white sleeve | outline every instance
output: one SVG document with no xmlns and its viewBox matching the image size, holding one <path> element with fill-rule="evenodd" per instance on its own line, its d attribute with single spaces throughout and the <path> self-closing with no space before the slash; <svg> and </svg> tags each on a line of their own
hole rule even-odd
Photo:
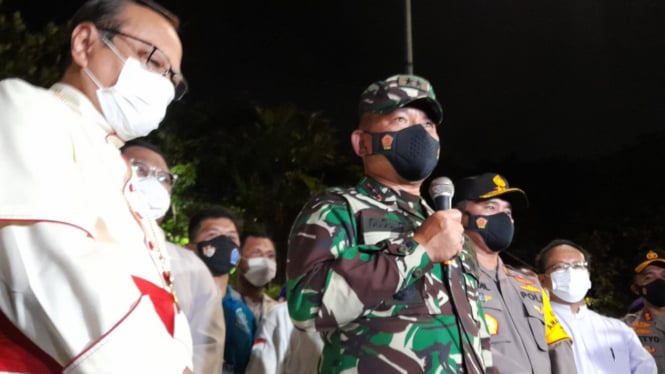
<svg viewBox="0 0 665 374">
<path fill-rule="evenodd" d="M 318 367 L 319 361 L 323 347 L 323 342 L 318 332 L 306 330 L 301 330 L 295 328 L 291 331 L 286 354 L 282 363 L 282 370 L 279 374 L 306 374 L 318 372 Z"/>
<path fill-rule="evenodd" d="M 252 349 L 246 372 L 248 374 L 274 374 L 279 373 L 283 358 L 283 353 L 278 352 L 279 348 L 286 346 L 281 342 L 276 340 L 276 336 L 284 332 L 283 317 L 280 309 L 286 310 L 283 304 L 278 304 L 264 316 L 258 328 Z"/>
<path fill-rule="evenodd" d="M 619 321 L 621 327 L 625 332 L 626 337 L 625 342 L 628 347 L 629 351 L 630 370 L 631 374 L 657 374 L 657 365 L 654 358 L 643 346 L 637 335 L 633 329 L 621 321 Z"/>
<path fill-rule="evenodd" d="M 171 243 L 167 243 L 167 248 L 175 254 L 172 261 L 172 267 L 176 280 L 175 286 L 181 305 L 188 319 L 192 335 L 194 358 L 194 373 L 213 373 L 218 374 L 222 372 L 225 337 L 226 330 L 222 304 L 222 298 L 220 290 L 207 267 L 194 252 Z"/>
<path fill-rule="evenodd" d="M 138 254 L 137 249 L 91 239 L 83 230 L 66 224 L 42 222 L 29 224 L 0 224 L 0 309 L 19 330 L 41 349 L 65 367 L 65 373 L 139 372 L 182 373 L 185 367 L 191 367 L 191 340 L 185 317 L 176 313 L 173 336 L 155 311 L 155 306 L 149 296 L 140 293 L 131 275 L 141 273 L 137 268 L 145 268 L 145 255 Z"/>
</svg>

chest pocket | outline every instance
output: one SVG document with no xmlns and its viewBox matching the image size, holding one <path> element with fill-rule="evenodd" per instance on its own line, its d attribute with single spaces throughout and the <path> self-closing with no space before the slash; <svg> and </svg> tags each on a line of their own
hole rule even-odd
<svg viewBox="0 0 665 374">
<path fill-rule="evenodd" d="M 511 343 L 510 334 L 502 333 L 508 326 L 508 322 L 505 309 L 501 300 L 498 290 L 492 288 L 494 285 L 483 282 L 481 282 L 479 287 L 480 293 L 480 297 L 485 314 L 487 327 L 491 336 L 491 340 L 492 344 L 501 343 Z"/>
<path fill-rule="evenodd" d="M 639 338 L 644 348 L 655 358 L 656 362 L 665 362 L 665 345 L 663 341 L 663 337 L 653 330 L 656 330 L 653 325 L 651 328 L 652 330 L 650 334 L 642 334 L 638 335 L 638 339 Z"/>
<path fill-rule="evenodd" d="M 389 252 L 380 246 L 376 246 L 376 244 L 383 241 L 397 238 L 412 230 L 411 223 L 386 218 L 384 212 L 368 209 L 359 212 L 357 219 L 358 225 L 358 231 L 361 237 L 362 245 L 359 249 L 363 252 L 372 252 L 383 251 L 394 256 L 400 256 L 405 254 Z M 385 300 L 374 309 L 378 311 L 386 311 L 394 308 L 392 314 L 407 315 L 420 315 L 427 314 L 427 308 L 423 299 L 424 277 L 419 280 L 408 287 L 397 292 L 389 299 Z"/>
<path fill-rule="evenodd" d="M 537 303 L 531 300 L 526 299 L 524 302 L 525 314 L 532 334 L 539 350 L 544 352 L 548 349 L 545 335 L 546 327 L 545 318 L 542 309 L 542 303 Z"/>
<path fill-rule="evenodd" d="M 384 217 L 376 217 L 366 212 L 361 212 L 358 221 L 359 226 L 358 231 L 361 235 L 362 244 L 373 245 L 387 239 L 395 239 L 404 233 L 413 229 L 406 226 L 405 223 L 388 219 Z"/>
</svg>

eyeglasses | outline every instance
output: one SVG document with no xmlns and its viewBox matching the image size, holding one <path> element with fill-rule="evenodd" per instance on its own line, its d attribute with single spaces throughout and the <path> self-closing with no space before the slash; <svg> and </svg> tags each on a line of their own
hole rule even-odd
<svg viewBox="0 0 665 374">
<path fill-rule="evenodd" d="M 585 261 L 579 261 L 577 262 L 570 263 L 564 262 L 562 262 L 554 264 L 545 269 L 547 273 L 549 273 L 561 270 L 566 270 L 570 268 L 577 270 L 584 269 L 584 270 L 588 269 L 588 263 Z"/>
<path fill-rule="evenodd" d="M 144 64 L 149 71 L 157 73 L 165 77 L 168 77 L 175 87 L 175 100 L 179 100 L 188 92 L 188 86 L 187 82 L 182 74 L 173 70 L 170 62 L 167 56 L 156 46 L 146 41 L 131 35 L 122 32 L 116 29 L 109 28 L 97 27 L 101 31 L 107 33 L 108 41 L 112 43 L 111 39 L 115 36 L 120 36 L 141 44 L 143 48 L 134 48 L 137 53 L 139 58 Z"/>
<path fill-rule="evenodd" d="M 130 163 L 133 170 L 136 175 L 141 178 L 149 177 L 153 177 L 157 179 L 160 183 L 172 186 L 174 185 L 178 178 L 178 176 L 166 170 L 150 166 L 142 162 L 138 161 L 134 159 L 130 159 Z"/>
</svg>

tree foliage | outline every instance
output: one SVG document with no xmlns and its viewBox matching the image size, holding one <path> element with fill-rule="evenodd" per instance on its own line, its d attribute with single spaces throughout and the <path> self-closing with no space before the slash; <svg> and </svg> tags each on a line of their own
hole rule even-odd
<svg viewBox="0 0 665 374">
<path fill-rule="evenodd" d="M 160 129 L 151 136 L 179 167 L 186 165 L 192 169 L 188 186 L 178 186 L 174 198 L 174 205 L 181 215 L 187 215 L 204 205 L 219 204 L 232 208 L 243 218 L 245 229 L 265 231 L 273 237 L 277 246 L 280 263 L 279 276 L 283 276 L 285 252 L 291 223 L 308 197 L 326 187 L 330 181 L 352 183 L 359 177 L 360 170 L 354 161 L 339 151 L 338 135 L 335 127 L 318 113 L 306 112 L 293 107 L 265 108 L 244 103 L 231 103 L 228 107 L 206 104 L 190 107 L 176 106 Z"/>
<path fill-rule="evenodd" d="M 2 6 L 2 1 L 0 0 L 0 78 L 15 77 L 20 77 L 34 84 L 42 86 L 48 86 L 56 82 L 60 76 L 63 57 L 62 51 L 68 43 L 68 37 L 67 28 L 50 22 L 39 32 L 29 31 L 20 13 L 4 14 Z"/>
</svg>

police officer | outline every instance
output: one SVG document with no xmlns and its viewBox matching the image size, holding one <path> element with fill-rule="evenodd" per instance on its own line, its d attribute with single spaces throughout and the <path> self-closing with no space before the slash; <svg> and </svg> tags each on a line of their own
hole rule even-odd
<svg viewBox="0 0 665 374">
<path fill-rule="evenodd" d="M 656 361 L 659 373 L 665 373 L 665 252 L 659 249 L 653 249 L 639 255 L 640 261 L 635 270 L 635 275 L 631 289 L 634 293 L 642 298 L 644 306 L 642 310 L 627 315 L 622 319 L 634 329 L 646 350 L 651 353 Z"/>
<path fill-rule="evenodd" d="M 552 312 L 549 300 L 535 273 L 524 269 L 516 269 L 504 264 L 499 254 L 511 244 L 514 231 L 513 208 L 524 208 L 529 204 L 525 192 L 518 188 L 511 188 L 503 176 L 493 173 L 486 173 L 465 178 L 455 183 L 454 205 L 463 213 L 462 223 L 475 248 L 480 266 L 480 295 L 491 338 L 491 348 L 494 366 L 502 373 L 577 373 L 570 339 Z"/>
</svg>

